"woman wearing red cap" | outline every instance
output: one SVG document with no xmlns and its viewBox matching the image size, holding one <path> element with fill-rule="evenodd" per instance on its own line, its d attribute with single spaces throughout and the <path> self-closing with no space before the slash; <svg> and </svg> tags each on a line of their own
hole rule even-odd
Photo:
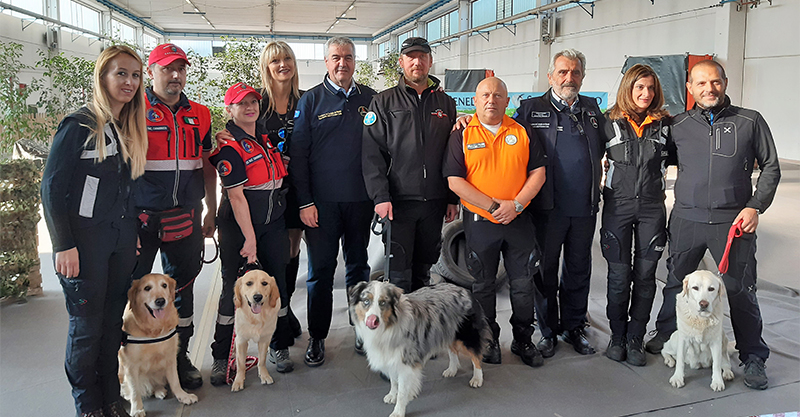
<svg viewBox="0 0 800 417">
<path fill-rule="evenodd" d="M 44 212 L 53 245 L 55 268 L 65 296 L 69 322 L 65 367 L 78 415 L 88 417 L 129 416 L 121 404 L 117 354 L 122 338 L 122 317 L 136 259 L 137 225 L 133 196 L 134 180 L 144 173 L 148 143 L 145 121 L 145 100 L 142 73 L 143 64 L 137 53 L 126 46 L 116 45 L 105 49 L 98 58 L 94 70 L 92 101 L 62 121 L 54 137 L 42 182 L 42 199 Z"/>
<path fill-rule="evenodd" d="M 233 287 L 241 266 L 258 262 L 264 270 L 275 278 L 281 294 L 281 308 L 275 333 L 270 348 L 270 357 L 277 360 L 278 372 L 290 372 L 294 367 L 288 356 L 288 347 L 292 337 L 287 315 L 288 295 L 285 277 L 286 266 L 289 260 L 289 241 L 284 216 L 286 201 L 282 188 L 287 172 L 278 148 L 271 143 L 263 124 L 259 123 L 261 94 L 252 87 L 242 83 L 238 83 L 227 89 L 224 101 L 231 119 L 225 127 L 233 139 L 225 141 L 211 156 L 210 160 L 216 167 L 222 182 L 224 190 L 217 217 L 220 243 L 223 286 L 219 303 L 219 316 L 234 318 Z M 212 345 L 213 361 L 211 379 L 212 385 L 223 385 L 226 381 L 227 360 L 230 350 L 233 327 L 233 319 L 229 323 L 218 320 Z"/>
</svg>

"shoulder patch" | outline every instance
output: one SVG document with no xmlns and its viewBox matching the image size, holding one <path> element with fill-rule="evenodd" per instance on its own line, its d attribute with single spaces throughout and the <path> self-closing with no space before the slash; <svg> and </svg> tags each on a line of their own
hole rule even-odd
<svg viewBox="0 0 800 417">
<path fill-rule="evenodd" d="M 252 153 L 254 148 L 254 147 L 251 141 L 246 139 L 240 142 L 242 147 L 246 153 Z"/>
<path fill-rule="evenodd" d="M 155 108 L 149 108 L 146 115 L 148 120 L 155 123 L 162 121 L 164 117 L 162 112 L 159 110 Z"/>
<path fill-rule="evenodd" d="M 216 168 L 220 176 L 220 177 L 224 177 L 228 176 L 231 172 L 232 170 L 232 166 L 230 162 L 226 160 L 220 160 L 217 164 Z"/>
<path fill-rule="evenodd" d="M 365 126 L 370 126 L 374 124 L 377 120 L 377 116 L 375 112 L 370 111 L 369 110 L 364 117 L 364 121 L 363 122 Z"/>
<path fill-rule="evenodd" d="M 510 134 L 505 137 L 505 143 L 509 145 L 514 145 L 518 142 L 518 138 L 514 135 L 512 134 Z"/>
</svg>

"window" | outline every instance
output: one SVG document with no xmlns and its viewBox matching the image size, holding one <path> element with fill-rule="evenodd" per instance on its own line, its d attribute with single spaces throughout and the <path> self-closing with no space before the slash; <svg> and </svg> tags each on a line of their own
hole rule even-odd
<svg viewBox="0 0 800 417">
<path fill-rule="evenodd" d="M 195 40 L 171 40 L 171 42 L 185 51 L 191 50 L 199 55 L 208 57 L 212 55 L 212 45 L 211 41 Z M 148 35 L 145 35 L 145 45 L 147 45 L 147 39 Z M 146 46 L 147 50 L 151 48 Z"/>
<path fill-rule="evenodd" d="M 459 17 L 458 10 L 456 10 L 448 15 L 449 17 L 449 30 L 448 35 L 451 35 L 460 31 L 459 24 Z"/>
<path fill-rule="evenodd" d="M 111 29 L 111 35 L 112 37 L 131 44 L 137 44 L 136 39 L 135 32 L 134 28 L 117 20 L 112 20 Z"/>
<path fill-rule="evenodd" d="M 297 60 L 323 60 L 325 57 L 325 47 L 324 43 L 287 43 L 292 49 Z"/>
<path fill-rule="evenodd" d="M 92 9 L 77 3 L 70 0 L 60 0 L 59 5 L 59 12 L 61 21 L 96 33 L 100 33 L 100 13 Z"/>
<path fill-rule="evenodd" d="M 434 20 L 427 23 L 427 32 L 428 40 L 431 41 L 435 40 L 441 37 L 441 18 L 439 18 Z"/>
<path fill-rule="evenodd" d="M 433 41 L 453 34 L 459 32 L 459 24 L 458 11 L 456 10 L 451 12 L 432 21 L 428 22 L 427 27 L 428 40 Z"/>
<path fill-rule="evenodd" d="M 378 45 L 378 57 L 380 58 L 390 53 L 391 53 L 391 47 L 390 40 L 386 40 L 388 41 L 383 42 Z"/>
<path fill-rule="evenodd" d="M 513 0 L 513 14 L 517 14 L 525 11 L 530 10 L 536 7 L 536 0 Z"/>
<path fill-rule="evenodd" d="M 496 10 L 497 4 L 497 0 L 478 0 L 472 4 L 472 27 L 477 27 L 497 20 Z"/>
<path fill-rule="evenodd" d="M 355 45 L 356 55 L 356 60 L 358 60 L 363 61 L 368 60 L 369 56 L 368 51 L 368 46 L 365 44 L 357 44 Z"/>
<path fill-rule="evenodd" d="M 398 35 L 398 37 L 397 41 L 398 45 L 402 45 L 403 42 L 410 37 L 411 37 L 412 33 L 413 32 L 409 31 Z"/>
<path fill-rule="evenodd" d="M 5 2 L 10 4 L 24 9 L 34 13 L 44 15 L 43 0 L 2 0 Z M 28 18 L 30 17 L 22 13 L 12 12 L 8 10 L 3 10 L 3 13 L 9 14 L 16 17 L 23 18 Z"/>
<path fill-rule="evenodd" d="M 146 33 L 144 34 L 143 35 L 143 43 L 142 47 L 146 50 L 151 50 L 157 46 L 158 42 L 157 38 L 154 37 Z"/>
</svg>

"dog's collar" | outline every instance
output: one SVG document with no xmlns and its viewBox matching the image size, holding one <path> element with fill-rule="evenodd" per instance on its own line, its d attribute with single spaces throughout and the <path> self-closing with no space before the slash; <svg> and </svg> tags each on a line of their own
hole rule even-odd
<svg viewBox="0 0 800 417">
<path fill-rule="evenodd" d="M 149 344 L 158 343 L 169 339 L 173 337 L 177 332 L 177 327 L 167 334 L 168 335 L 153 338 L 151 337 L 140 337 L 132 336 L 125 332 L 123 332 L 123 336 L 121 345 L 124 346 L 128 344 Z"/>
</svg>

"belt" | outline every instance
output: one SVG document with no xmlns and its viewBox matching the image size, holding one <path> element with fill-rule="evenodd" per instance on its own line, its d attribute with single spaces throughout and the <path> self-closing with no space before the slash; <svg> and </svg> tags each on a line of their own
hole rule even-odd
<svg viewBox="0 0 800 417">
<path fill-rule="evenodd" d="M 474 213 L 465 208 L 463 208 L 463 212 L 462 214 L 464 219 L 468 218 L 475 222 L 488 222 L 493 223 L 488 219 L 476 213 Z"/>
</svg>

